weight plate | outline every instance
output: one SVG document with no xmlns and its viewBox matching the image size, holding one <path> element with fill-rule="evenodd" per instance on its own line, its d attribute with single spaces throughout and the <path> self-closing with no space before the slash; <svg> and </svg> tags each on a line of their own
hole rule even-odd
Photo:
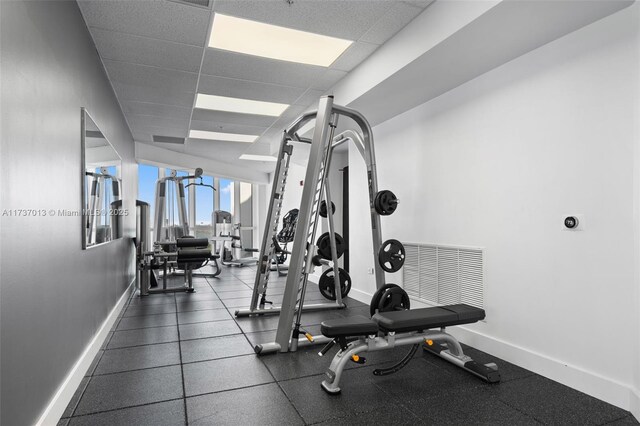
<svg viewBox="0 0 640 426">
<path fill-rule="evenodd" d="M 384 242 L 381 246 L 378 255 L 378 260 L 381 267 L 384 271 L 392 273 L 399 271 L 403 266 L 405 259 L 405 249 L 401 242 L 395 239 L 391 239 Z"/>
<path fill-rule="evenodd" d="M 328 260 L 332 260 L 331 251 L 330 237 L 328 232 L 324 232 L 318 239 L 316 243 L 318 250 L 318 254 L 324 259 Z M 343 255 L 346 247 L 343 239 L 340 234 L 336 233 L 335 234 L 336 250 L 338 259 Z"/>
<path fill-rule="evenodd" d="M 322 217 L 326 218 L 327 216 L 328 211 L 327 210 L 327 204 L 325 200 L 323 200 L 320 205 L 319 211 L 319 215 Z M 332 214 L 334 214 L 336 209 L 335 205 L 332 201 L 331 203 L 332 209 Z"/>
<path fill-rule="evenodd" d="M 374 207 L 377 213 L 381 215 L 390 215 L 395 212 L 398 204 L 398 199 L 392 191 L 386 190 L 382 190 L 377 193 L 374 202 Z"/>
<path fill-rule="evenodd" d="M 373 317 L 377 311 L 380 300 L 384 292 L 389 289 L 395 287 L 399 287 L 395 284 L 389 283 L 391 284 L 386 284 L 379 289 L 375 292 L 370 303 L 370 315 Z"/>
<path fill-rule="evenodd" d="M 329 300 L 336 300 L 334 277 L 334 271 L 332 267 L 323 273 L 320 278 L 318 284 L 320 293 Z M 343 298 L 347 296 L 351 288 L 351 279 L 348 273 L 343 269 L 339 267 L 339 277 L 341 293 Z"/>
<path fill-rule="evenodd" d="M 378 312 L 390 312 L 400 310 L 408 310 L 410 307 L 410 300 L 408 294 L 402 288 L 395 286 L 396 287 L 389 288 L 383 292 L 378 303 Z"/>
</svg>

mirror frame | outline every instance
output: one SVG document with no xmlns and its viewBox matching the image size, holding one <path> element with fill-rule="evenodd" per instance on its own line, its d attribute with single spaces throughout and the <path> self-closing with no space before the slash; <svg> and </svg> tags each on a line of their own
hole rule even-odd
<svg viewBox="0 0 640 426">
<path fill-rule="evenodd" d="M 82 250 L 85 250 L 105 245 L 123 238 L 123 235 L 117 238 L 111 239 L 108 241 L 91 245 L 87 245 L 87 231 L 85 225 L 86 221 L 87 200 L 85 187 L 86 181 L 86 117 L 90 118 L 96 126 L 102 132 L 102 129 L 85 107 L 81 107 L 81 160 L 80 179 L 81 201 L 80 218 L 82 246 Z M 124 200 L 122 180 L 122 158 L 111 142 L 107 139 L 106 134 L 102 133 L 107 144 L 111 147 L 120 161 L 120 189 L 120 199 Z"/>
</svg>

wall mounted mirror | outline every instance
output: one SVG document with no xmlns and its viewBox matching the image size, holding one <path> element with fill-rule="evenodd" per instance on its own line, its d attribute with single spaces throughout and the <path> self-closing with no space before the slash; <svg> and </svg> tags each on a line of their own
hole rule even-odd
<svg viewBox="0 0 640 426">
<path fill-rule="evenodd" d="M 82 108 L 81 132 L 82 146 L 82 245 L 83 249 L 93 247 L 122 237 L 123 216 L 126 212 L 122 207 L 122 191 L 121 171 L 122 165 L 121 158 L 86 110 Z"/>
</svg>

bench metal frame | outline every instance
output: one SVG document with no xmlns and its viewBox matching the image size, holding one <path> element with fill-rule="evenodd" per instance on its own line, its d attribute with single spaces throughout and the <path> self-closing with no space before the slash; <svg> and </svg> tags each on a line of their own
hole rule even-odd
<svg viewBox="0 0 640 426">
<path fill-rule="evenodd" d="M 361 337 L 347 345 L 345 349 L 340 349 L 334 357 L 326 374 L 326 378 L 321 385 L 328 394 L 338 394 L 341 390 L 339 385 L 345 366 L 352 360 L 352 356 L 363 353 L 379 351 L 401 346 L 422 344 L 429 340 L 434 342 L 442 342 L 446 344 L 446 349 L 437 351 L 431 350 L 429 345 L 424 345 L 424 349 L 469 372 L 484 380 L 492 383 L 498 381 L 497 367 L 494 363 L 487 364 L 482 368 L 470 368 L 471 364 L 476 365 L 472 358 L 464 354 L 462 347 L 456 338 L 448 334 L 443 327 L 440 331 L 432 330 L 418 332 L 404 333 L 397 335 L 393 332 L 380 336 L 372 335 Z M 490 373 L 483 374 L 482 369 Z M 492 376 L 491 372 L 496 372 Z"/>
</svg>

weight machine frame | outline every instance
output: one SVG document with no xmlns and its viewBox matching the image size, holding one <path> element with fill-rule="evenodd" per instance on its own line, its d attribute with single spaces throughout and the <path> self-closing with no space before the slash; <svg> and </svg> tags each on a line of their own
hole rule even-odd
<svg viewBox="0 0 640 426">
<path fill-rule="evenodd" d="M 309 275 L 313 268 L 314 245 L 322 193 L 329 209 L 331 205 L 330 191 L 327 176 L 334 147 L 351 140 L 355 145 L 366 163 L 372 234 L 375 278 L 377 288 L 384 286 L 384 272 L 376 260 L 382 242 L 379 216 L 374 207 L 375 196 L 378 191 L 376 166 L 372 130 L 367 120 L 359 112 L 333 103 L 333 96 L 322 96 L 317 110 L 302 115 L 284 132 L 277 164 L 269 209 L 262 243 L 251 306 L 248 311 L 236 311 L 236 316 L 275 313 L 280 313 L 275 342 L 255 346 L 256 353 L 282 352 L 295 351 L 300 346 L 319 343 L 326 343 L 329 339 L 323 336 L 314 337 L 307 333 L 300 339 L 302 312 L 306 310 L 320 310 L 344 307 L 341 297 L 335 238 L 332 215 L 330 210 L 328 216 L 336 299 L 336 303 L 304 305 L 304 297 Z M 258 300 L 261 290 L 266 290 L 268 275 L 263 272 L 263 268 L 268 268 L 274 249 L 270 231 L 277 217 L 281 203 L 281 196 L 278 192 L 279 186 L 285 187 L 281 182 L 282 166 L 288 167 L 292 147 L 290 141 L 309 143 L 311 147 L 304 184 L 297 226 L 281 308 L 264 309 L 264 297 L 258 309 Z M 352 119 L 361 130 L 361 134 L 352 130 L 344 132 L 334 138 L 334 134 L 340 115 Z M 316 121 L 312 139 L 302 138 L 297 133 L 303 126 L 315 117 Z M 285 160 L 285 153 L 290 154 Z"/>
</svg>

